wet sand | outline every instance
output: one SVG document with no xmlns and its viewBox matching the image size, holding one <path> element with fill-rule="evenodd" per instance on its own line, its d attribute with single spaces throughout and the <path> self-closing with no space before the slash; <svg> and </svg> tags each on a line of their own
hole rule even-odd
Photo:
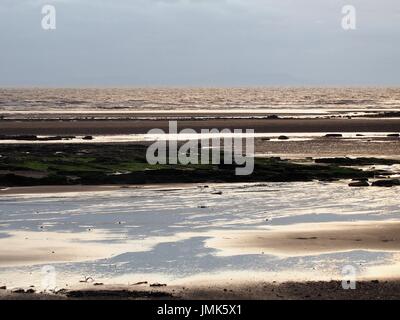
<svg viewBox="0 0 400 320">
<path fill-rule="evenodd" d="M 262 253 L 280 256 L 303 256 L 336 252 L 342 252 L 354 250 L 400 251 L 400 222 L 375 222 L 331 223 L 318 223 L 298 224 L 288 227 L 278 227 L 265 230 L 233 231 L 216 233 L 213 238 L 207 241 L 207 246 L 221 250 L 220 255 L 249 254 L 258 254 Z"/>
<path fill-rule="evenodd" d="M 63 263 L 86 261 L 90 261 L 119 254 L 126 252 L 128 245 L 123 245 L 112 243 L 105 245 L 100 242 L 110 237 L 107 232 L 94 230 L 87 230 L 87 232 L 72 233 L 62 232 L 48 232 L 43 230 L 39 232 L 23 231 L 18 231 L 7 233 L 5 238 L 2 239 L 5 245 L 0 249 L 0 267 L 11 267 L 65 262 Z M 119 238 L 115 237 L 114 240 Z"/>
<path fill-rule="evenodd" d="M 101 299 L 112 300 L 116 299 L 131 300 L 243 300 L 341 300 L 369 300 L 400 299 L 400 280 L 394 280 L 382 281 L 373 280 L 369 281 L 360 281 L 356 283 L 356 289 L 343 290 L 341 281 L 295 282 L 273 283 L 262 282 L 252 283 L 242 283 L 211 284 L 205 285 L 150 287 L 149 283 L 138 285 L 104 285 L 100 283 L 87 285 L 78 289 L 61 290 L 56 294 L 34 293 L 20 293 L 7 290 L 0 290 L 0 300 L 63 300 L 67 299 L 74 300 L 78 299 L 91 300 Z"/>
<path fill-rule="evenodd" d="M 208 237 L 204 245 L 208 248 L 217 249 L 217 256 L 228 256 L 258 254 L 274 255 L 278 257 L 302 257 L 357 250 L 366 250 L 388 252 L 400 252 L 400 221 L 371 221 L 369 222 L 338 222 L 295 224 L 288 226 L 272 226 L 267 229 L 245 230 L 213 231 L 199 234 L 183 233 L 182 238 L 196 235 Z M 59 262 L 66 262 L 87 261 L 115 256 L 135 249 L 140 251 L 146 246 L 136 243 L 133 238 L 128 240 L 124 235 L 118 235 L 105 231 L 88 229 L 83 232 L 67 233 L 49 232 L 43 229 L 39 232 L 33 231 L 21 231 L 9 232 L 4 240 L 8 244 L 0 250 L 0 267 L 9 266 L 30 265 Z M 110 240 L 106 246 L 99 241 Z"/>
<path fill-rule="evenodd" d="M 254 129 L 256 133 L 280 133 L 303 132 L 396 132 L 400 131 L 400 119 L 280 119 L 276 120 L 260 119 L 216 119 L 214 120 L 180 120 L 178 123 L 178 130 L 187 128 L 191 128 L 199 132 L 203 129 L 210 129 L 214 128 L 221 129 Z M 102 121 L 95 121 L 90 120 L 86 121 L 0 121 L 0 135 L 26 135 L 30 134 L 35 135 L 100 135 L 123 134 L 143 134 L 152 129 L 157 128 L 168 131 L 168 120 L 136 120 L 116 121 L 112 120 Z"/>
<path fill-rule="evenodd" d="M 323 157 L 365 157 L 388 158 L 396 159 L 400 157 L 400 139 L 358 137 L 356 138 L 337 138 L 333 139 L 327 138 L 316 138 L 308 140 L 298 141 L 294 140 L 276 141 L 268 141 L 261 139 L 255 139 L 255 149 L 258 155 L 265 155 L 280 156 L 286 158 L 301 158 L 312 157 L 316 158 Z"/>
</svg>

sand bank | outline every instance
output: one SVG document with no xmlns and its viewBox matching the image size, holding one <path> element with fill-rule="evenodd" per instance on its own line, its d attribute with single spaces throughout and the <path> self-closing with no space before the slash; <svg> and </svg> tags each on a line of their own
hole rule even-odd
<svg viewBox="0 0 400 320">
<path fill-rule="evenodd" d="M 400 222 L 375 222 L 333 223 L 318 223 L 300 224 L 289 226 L 276 227 L 265 230 L 258 230 L 219 232 L 213 235 L 213 237 L 207 241 L 207 246 L 221 250 L 220 255 L 249 254 L 258 254 L 262 253 L 283 256 L 303 256 L 355 250 L 392 251 L 400 251 Z"/>
<path fill-rule="evenodd" d="M 212 120 L 180 120 L 178 123 L 178 131 L 187 128 L 192 128 L 198 132 L 202 129 L 210 129 L 214 128 L 221 129 L 225 128 L 232 129 L 254 129 L 256 133 L 279 133 L 302 132 L 395 132 L 399 131 L 400 125 L 400 119 L 280 119 L 276 120 L 262 119 L 216 119 Z M 136 120 L 116 121 L 112 120 L 102 121 L 2 121 L 0 127 L 0 134 L 7 135 L 96 135 L 123 134 L 143 134 L 154 128 L 159 128 L 167 132 L 169 122 L 165 120 Z"/>
</svg>

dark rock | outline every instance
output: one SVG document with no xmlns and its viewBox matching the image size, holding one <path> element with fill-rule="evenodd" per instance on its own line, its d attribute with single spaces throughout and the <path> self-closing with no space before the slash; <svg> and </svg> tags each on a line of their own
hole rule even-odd
<svg viewBox="0 0 400 320">
<path fill-rule="evenodd" d="M 372 185 L 372 186 L 383 187 L 391 187 L 400 185 L 400 180 L 398 179 L 389 179 L 385 180 L 378 180 L 373 182 Z"/>
<path fill-rule="evenodd" d="M 368 187 L 369 185 L 370 184 L 366 181 L 355 181 L 357 182 L 353 182 L 349 183 L 349 186 L 352 187 Z"/>
<path fill-rule="evenodd" d="M 400 134 L 396 134 L 398 133 L 394 134 L 387 134 L 387 137 L 400 137 Z"/>
<path fill-rule="evenodd" d="M 6 286 L 2 286 L 1 285 L 0 290 L 6 290 L 8 288 Z"/>
<path fill-rule="evenodd" d="M 17 136 L 16 135 L 15 140 L 22 140 L 33 141 L 38 140 L 38 137 L 35 135 L 19 135 L 21 136 Z"/>
<path fill-rule="evenodd" d="M 352 158 L 346 157 L 335 157 L 333 158 L 317 158 L 314 160 L 316 164 L 317 163 L 332 164 L 348 166 L 373 165 L 391 165 L 396 164 L 400 162 L 399 160 L 391 159 L 367 157 Z"/>
<path fill-rule="evenodd" d="M 81 139 L 86 140 L 93 140 L 93 136 L 85 136 Z"/>
<path fill-rule="evenodd" d="M 8 140 L 27 141 L 53 141 L 67 139 L 69 140 L 75 138 L 75 136 L 58 136 L 40 137 L 40 138 L 35 135 L 0 135 L 0 140 Z"/>
<path fill-rule="evenodd" d="M 0 140 L 19 140 L 34 141 L 38 139 L 36 135 L 0 135 Z"/>
<path fill-rule="evenodd" d="M 341 134 L 326 134 L 325 137 L 332 138 L 339 137 L 343 137 L 343 135 Z"/>
<path fill-rule="evenodd" d="M 151 286 L 149 287 L 166 287 L 167 285 L 166 284 L 154 283 L 149 285 Z"/>
<path fill-rule="evenodd" d="M 289 137 L 282 135 L 277 138 L 280 140 L 288 140 L 289 138 Z"/>
<path fill-rule="evenodd" d="M 23 289 L 17 289 L 13 290 L 13 293 L 25 293 L 25 290 Z"/>
<path fill-rule="evenodd" d="M 97 299 L 108 298 L 112 299 L 131 298 L 171 298 L 173 294 L 166 292 L 162 292 L 154 291 L 156 292 L 140 291 L 116 290 L 77 290 L 73 291 L 69 291 L 65 292 L 65 296 L 71 298 L 93 298 Z"/>
</svg>

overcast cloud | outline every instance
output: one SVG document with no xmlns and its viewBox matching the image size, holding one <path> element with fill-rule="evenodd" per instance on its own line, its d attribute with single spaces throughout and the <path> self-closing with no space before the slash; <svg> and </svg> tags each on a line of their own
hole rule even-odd
<svg viewBox="0 0 400 320">
<path fill-rule="evenodd" d="M 201 86 L 280 85 L 400 85 L 400 4 L 398 0 L 354 0 L 350 1 L 332 0 L 46 0 L 0 0 L 0 86 L 148 86 L 180 85 Z M 41 7 L 45 4 L 55 5 L 57 12 L 57 30 L 44 32 L 41 27 Z M 357 31 L 344 31 L 341 27 L 342 5 L 353 4 L 357 10 Z"/>
</svg>

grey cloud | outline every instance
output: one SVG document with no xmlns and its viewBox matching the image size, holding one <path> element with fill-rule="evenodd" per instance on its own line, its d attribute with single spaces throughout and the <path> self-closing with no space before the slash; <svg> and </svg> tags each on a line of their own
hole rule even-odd
<svg viewBox="0 0 400 320">
<path fill-rule="evenodd" d="M 298 85 L 339 84 L 400 84 L 400 6 L 397 0 L 352 0 L 358 11 L 358 30 L 346 32 L 340 28 L 341 7 L 349 1 L 335 0 L 123 0 L 116 1 L 108 0 L 1 0 L 0 5 L 0 29 L 6 32 L 0 33 L 0 85 L 242 85 L 294 84 Z M 41 14 L 40 9 L 43 4 L 54 4 L 57 9 L 57 31 L 43 31 L 40 27 Z"/>
</svg>

